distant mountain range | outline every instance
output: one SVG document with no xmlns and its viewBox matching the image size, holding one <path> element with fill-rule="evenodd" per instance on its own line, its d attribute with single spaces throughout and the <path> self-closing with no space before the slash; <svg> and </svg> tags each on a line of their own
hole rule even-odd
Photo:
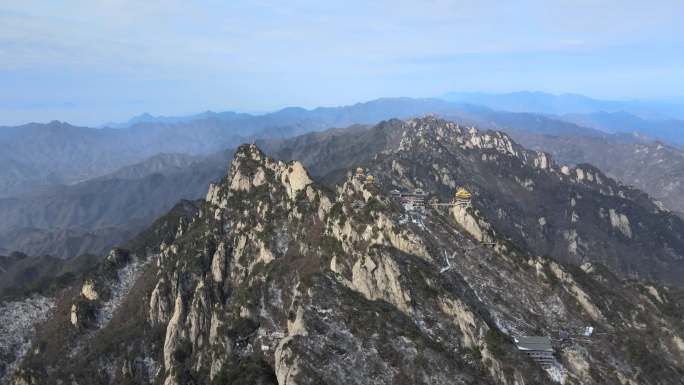
<svg viewBox="0 0 684 385">
<path fill-rule="evenodd" d="M 684 146 L 684 103 L 670 102 L 640 101 L 610 101 L 594 99 L 582 95 L 572 94 L 555 95 L 539 92 L 517 92 L 505 94 L 466 93 L 450 93 L 445 95 L 443 99 L 458 103 L 466 103 L 483 106 L 499 111 L 540 114 L 549 116 L 556 120 L 563 120 L 583 127 L 590 128 L 610 133 L 634 133 L 680 146 Z"/>
<path fill-rule="evenodd" d="M 233 121 L 253 118 L 253 115 L 233 112 L 230 111 L 219 113 L 211 111 L 206 111 L 206 112 L 185 116 L 154 116 L 148 113 L 143 113 L 132 118 L 125 122 L 118 123 L 114 122 L 107 123 L 101 126 L 101 128 L 126 128 L 140 124 L 153 123 L 173 124 L 184 123 L 197 120 L 212 119 L 223 121 Z"/>
<path fill-rule="evenodd" d="M 660 133 L 669 133 L 676 142 L 678 129 L 661 121 L 646 120 L 624 112 L 557 115 L 500 111 L 472 104 L 464 104 L 435 99 L 385 98 L 343 107 L 323 107 L 311 110 L 290 108 L 264 115 L 208 112 L 184 117 L 154 117 L 147 115 L 132 119 L 129 125 L 100 129 L 73 126 L 59 122 L 0 128 L 0 198 L 0 238 L 0 251 L 6 254 L 18 250 L 34 255 L 50 254 L 64 257 L 87 253 L 98 254 L 130 238 L 180 199 L 196 199 L 203 194 L 208 183 L 224 173 L 226 149 L 256 140 L 278 157 L 300 159 L 317 175 L 324 175 L 377 151 L 378 140 L 366 137 L 366 126 L 394 117 L 403 118 L 433 114 L 464 124 L 508 132 L 523 145 L 552 153 L 560 161 L 571 164 L 592 163 L 622 182 L 644 190 L 676 212 L 684 212 L 684 204 L 679 197 L 684 194 L 683 155 L 678 148 L 652 142 L 654 124 L 660 125 Z M 347 150 L 332 152 L 321 146 L 321 137 L 346 141 Z M 351 140 L 347 132 L 357 132 L 360 140 Z M 637 135 L 622 132 L 643 132 Z"/>
<path fill-rule="evenodd" d="M 459 92 L 446 93 L 442 98 L 453 102 L 474 104 L 488 107 L 497 110 L 516 112 L 528 112 L 559 115 L 570 114 L 588 114 L 600 112 L 626 112 L 647 119 L 684 119 L 684 103 L 673 101 L 628 100 L 620 101 L 595 99 L 582 95 L 569 93 L 557 95 L 541 92 L 522 91 L 502 94 Z"/>
<path fill-rule="evenodd" d="M 342 107 L 325 107 L 309 110 L 298 108 L 287 108 L 273 113 L 256 116 L 226 112 L 222 113 L 206 113 L 183 118 L 155 118 L 143 117 L 135 119 L 132 125 L 121 128 L 106 128 L 100 129 L 74 126 L 56 121 L 46 124 L 33 123 L 14 127 L 0 127 L 0 184 L 0 197 L 22 194 L 56 184 L 71 184 L 110 173 L 121 167 L 135 163 L 160 153 L 209 154 L 260 138 L 285 138 L 312 131 L 318 131 L 333 127 L 345 127 L 355 123 L 371 124 L 394 117 L 404 118 L 431 113 L 444 113 L 457 110 L 455 104 L 435 99 L 400 99 L 379 99 L 371 102 Z"/>
<path fill-rule="evenodd" d="M 135 117 L 124 123 L 109 123 L 107 127 L 125 128 L 144 123 L 171 124 L 185 123 L 207 119 L 213 119 L 225 122 L 243 122 L 262 116 L 285 122 L 289 119 L 328 121 L 335 115 L 339 119 L 335 124 L 327 123 L 328 126 L 344 127 L 356 123 L 372 124 L 391 117 L 403 118 L 431 113 L 439 114 L 458 113 L 460 118 L 465 118 L 468 112 L 474 112 L 480 116 L 492 110 L 500 114 L 504 112 L 525 113 L 548 116 L 555 120 L 563 120 L 584 128 L 591 128 L 610 133 L 635 133 L 680 146 L 684 145 L 684 102 L 677 99 L 669 101 L 628 100 L 624 101 L 600 100 L 576 94 L 565 94 L 557 95 L 540 92 L 523 91 L 504 94 L 471 93 L 457 92 L 448 93 L 440 99 L 386 98 L 349 106 L 335 107 L 321 107 L 311 110 L 306 110 L 294 107 L 263 115 L 253 115 L 228 111 L 222 112 L 206 112 L 184 116 L 155 116 L 144 114 Z M 539 123 L 544 131 L 543 122 Z M 287 125 L 294 123 L 290 120 Z"/>
<path fill-rule="evenodd" d="M 558 118 L 584 126 L 612 133 L 633 133 L 649 138 L 653 138 L 679 146 L 684 146 L 684 120 L 668 119 L 655 120 L 643 119 L 637 116 L 624 112 L 597 112 L 588 114 L 567 114 Z"/>
</svg>

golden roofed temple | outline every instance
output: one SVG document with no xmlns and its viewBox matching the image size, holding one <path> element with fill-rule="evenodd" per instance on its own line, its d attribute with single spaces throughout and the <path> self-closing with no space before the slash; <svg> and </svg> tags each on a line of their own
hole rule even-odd
<svg viewBox="0 0 684 385">
<path fill-rule="evenodd" d="M 472 198 L 472 194 L 464 188 L 462 187 L 456 191 L 455 196 L 454 195 L 455 200 L 469 200 Z"/>
</svg>

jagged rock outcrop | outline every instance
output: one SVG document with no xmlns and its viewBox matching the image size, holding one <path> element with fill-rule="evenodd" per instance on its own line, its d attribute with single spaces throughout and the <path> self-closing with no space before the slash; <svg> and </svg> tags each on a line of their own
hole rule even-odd
<svg viewBox="0 0 684 385">
<path fill-rule="evenodd" d="M 181 218 L 152 246 L 117 252 L 70 292 L 56 305 L 55 316 L 39 328 L 34 352 L 25 358 L 15 380 L 36 383 L 240 384 L 540 384 L 554 381 L 566 384 L 674 384 L 682 378 L 684 358 L 677 354 L 683 331 L 681 298 L 677 289 L 621 280 L 598 262 L 580 268 L 537 255 L 532 248 L 503 236 L 497 224 L 511 216 L 511 210 L 488 193 L 485 185 L 472 190 L 495 206 L 485 208 L 474 200 L 472 209 L 461 216 L 440 208 L 428 208 L 419 221 L 401 221 L 408 213 L 387 194 L 388 187 L 432 187 L 449 181 L 433 173 L 446 171 L 455 182 L 463 179 L 463 159 L 446 156 L 460 149 L 480 160 L 484 148 L 488 162 L 520 162 L 540 172 L 561 175 L 550 160 L 524 151 L 502 134 L 482 134 L 429 120 L 407 122 L 397 147 L 381 153 L 369 168 L 379 178 L 377 183 L 364 183 L 350 175 L 334 191 L 314 181 L 299 163 L 272 160 L 253 145 L 240 146 L 225 178 L 212 185 L 195 213 Z M 557 353 L 556 362 L 544 369 L 516 350 L 512 338 L 525 335 L 552 335 Z M 92 326 L 69 328 L 71 304 L 90 303 L 97 314 L 111 302 L 111 317 Z M 444 157 L 416 151 L 428 145 Z M 580 336 L 587 325 L 596 331 L 590 338 Z M 535 177 L 535 190 L 546 181 Z M 533 217 L 535 228 L 540 227 L 539 215 Z M 556 224 L 546 214 L 546 227 Z M 432 171 L 416 168 L 423 163 Z"/>
<path fill-rule="evenodd" d="M 477 218 L 476 214 L 474 214 L 472 207 L 461 205 L 456 205 L 450 208 L 450 211 L 458 224 L 468 233 L 477 240 L 484 243 L 489 243 L 493 241 L 493 236 L 489 233 L 491 232 L 490 225 L 484 220 Z"/>
</svg>

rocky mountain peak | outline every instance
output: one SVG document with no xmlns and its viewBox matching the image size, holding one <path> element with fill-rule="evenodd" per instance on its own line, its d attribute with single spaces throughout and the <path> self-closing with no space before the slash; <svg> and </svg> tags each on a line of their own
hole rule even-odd
<svg viewBox="0 0 684 385">
<path fill-rule="evenodd" d="M 608 177 L 595 166 L 587 164 L 580 164 L 575 167 L 556 163 L 551 155 L 544 152 L 525 149 L 517 143 L 505 132 L 488 130 L 483 131 L 473 127 L 462 126 L 457 123 L 431 116 L 407 120 L 402 126 L 402 139 L 399 150 L 413 150 L 441 152 L 444 146 L 451 146 L 453 150 L 478 150 L 483 151 L 492 150 L 499 154 L 517 158 L 525 165 L 555 173 L 560 177 L 566 176 L 575 182 L 587 184 L 600 185 L 604 182 L 613 183 L 610 187 L 627 189 Z M 490 155 L 484 155 L 482 160 L 493 159 Z M 617 195 L 619 191 L 606 190 Z"/>
<path fill-rule="evenodd" d="M 419 139 L 419 143 L 426 145 L 446 145 L 456 143 L 460 144 L 465 148 L 495 148 L 515 155 L 513 142 L 506 134 L 498 131 L 481 131 L 475 127 L 459 125 L 458 123 L 433 116 L 426 116 L 424 117 L 407 120 L 405 123 L 404 137 L 409 137 L 413 136 Z"/>
<path fill-rule="evenodd" d="M 630 203 L 567 180 L 542 167 L 537 155 L 526 163 L 524 150 L 501 135 L 480 132 L 430 118 L 389 124 L 401 130 L 405 147 L 379 151 L 372 159 L 343 171 L 341 180 L 333 190 L 312 180 L 300 162 L 275 161 L 253 145 L 240 146 L 224 179 L 212 185 L 193 217 L 176 221 L 172 235 L 158 241 L 149 253 L 131 253 L 118 264 L 107 263 L 57 301 L 53 317 L 39 328 L 36 339 L 13 379 L 16 384 L 70 383 L 211 384 L 507 384 L 673 384 L 681 379 L 684 354 L 682 311 L 675 289 L 622 280 L 597 260 L 574 267 L 555 252 L 543 253 L 542 238 L 557 242 L 564 251 L 570 241 L 562 235 L 574 229 L 577 248 L 598 245 L 603 236 L 623 251 L 644 234 L 631 227 L 631 239 L 623 234 L 624 222 L 615 202 Z M 527 354 L 519 340 L 547 341 L 544 361 Z M 466 186 L 472 195 L 468 202 L 454 202 L 457 186 Z M 576 215 L 590 230 L 570 227 Z M 604 223 L 589 217 L 606 208 Z"/>
<path fill-rule="evenodd" d="M 275 183 L 284 189 L 291 200 L 312 182 L 307 172 L 301 162 L 293 161 L 286 163 L 268 158 L 255 144 L 241 145 L 236 152 L 227 176 L 218 184 L 210 185 L 206 200 L 224 208 L 228 199 L 236 194 L 243 192 L 248 193 L 256 189 Z M 270 186 L 272 191 L 276 186 Z"/>
</svg>

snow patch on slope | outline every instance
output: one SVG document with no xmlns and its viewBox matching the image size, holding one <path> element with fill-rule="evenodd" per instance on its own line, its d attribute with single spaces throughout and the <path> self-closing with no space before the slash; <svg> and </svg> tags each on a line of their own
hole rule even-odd
<svg viewBox="0 0 684 385">
<path fill-rule="evenodd" d="M 45 320 L 53 309 L 55 304 L 53 299 L 37 295 L 31 297 L 20 301 L 0 303 L 0 385 L 4 385 L 14 372 L 18 364 L 28 351 L 30 346 L 35 324 Z"/>
<path fill-rule="evenodd" d="M 136 259 L 122 268 L 118 272 L 118 279 L 110 286 L 111 294 L 111 298 L 102 305 L 97 314 L 97 324 L 98 328 L 101 328 L 111 321 L 113 314 L 120 305 L 132 288 L 144 267 L 146 266 L 150 259 L 142 260 Z"/>
</svg>

